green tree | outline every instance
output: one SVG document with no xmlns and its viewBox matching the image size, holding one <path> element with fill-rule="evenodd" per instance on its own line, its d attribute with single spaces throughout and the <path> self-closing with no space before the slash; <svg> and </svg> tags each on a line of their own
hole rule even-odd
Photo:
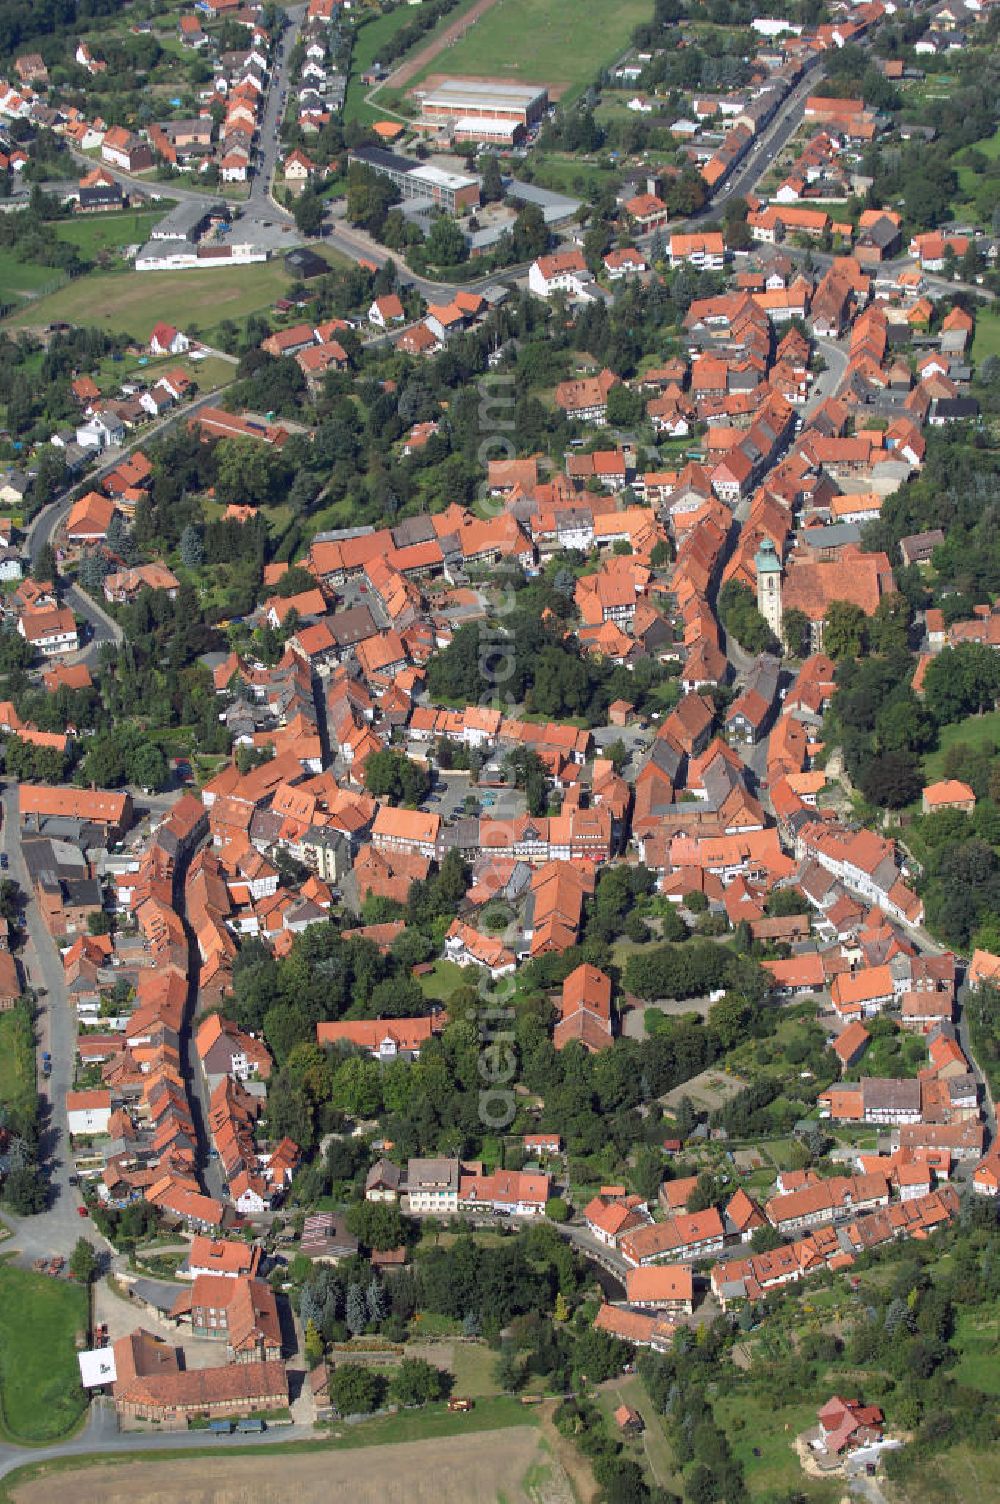
<svg viewBox="0 0 1000 1504">
<path fill-rule="evenodd" d="M 860 607 L 852 603 L 834 600 L 830 605 L 827 612 L 823 638 L 823 649 L 832 659 L 857 658 L 864 652 L 866 641 L 866 630 L 865 617 Z"/>
<path fill-rule="evenodd" d="M 871 758 L 863 768 L 860 777 L 860 786 L 865 797 L 870 803 L 883 807 L 896 809 L 904 807 L 918 799 L 923 783 L 919 762 L 916 757 L 904 750 L 887 752 Z"/>
<path fill-rule="evenodd" d="M 188 524 L 182 533 L 179 542 L 179 551 L 181 560 L 185 567 L 193 570 L 199 568 L 204 560 L 204 548 L 201 533 L 193 524 Z"/>
<path fill-rule="evenodd" d="M 97 1254 L 92 1244 L 85 1237 L 79 1237 L 71 1253 L 69 1260 L 69 1269 L 75 1280 L 80 1284 L 89 1285 L 96 1275 L 98 1265 Z"/>
<path fill-rule="evenodd" d="M 310 1366 L 314 1366 L 322 1359 L 324 1351 L 324 1342 L 315 1322 L 311 1319 L 305 1323 L 305 1332 L 304 1347 L 305 1355 Z"/>
<path fill-rule="evenodd" d="M 620 382 L 612 387 L 608 395 L 606 419 L 608 426 L 623 429 L 635 429 L 643 421 L 645 403 L 641 392 L 635 391 Z"/>
<path fill-rule="evenodd" d="M 325 204 L 313 188 L 307 188 L 294 202 L 292 211 L 296 226 L 302 236 L 309 240 L 321 235 L 325 213 Z"/>
<path fill-rule="evenodd" d="M 389 1393 L 396 1402 L 404 1406 L 419 1406 L 441 1398 L 446 1389 L 446 1374 L 422 1359 L 404 1358 L 395 1371 L 389 1383 Z"/>
<path fill-rule="evenodd" d="M 443 213 L 433 223 L 425 243 L 425 249 L 428 260 L 437 266 L 453 266 L 465 260 L 469 252 L 463 233 L 453 217 Z"/>
<path fill-rule="evenodd" d="M 808 655 L 810 643 L 810 622 L 804 611 L 796 607 L 790 607 L 782 612 L 782 636 L 787 653 L 792 657 L 802 658 Z"/>
<path fill-rule="evenodd" d="M 502 178 L 499 160 L 495 153 L 490 152 L 480 159 L 481 185 L 481 198 L 484 203 L 499 202 L 503 196 Z"/>
<path fill-rule="evenodd" d="M 359 1365 L 347 1363 L 336 1367 L 330 1376 L 329 1387 L 330 1399 L 339 1417 L 357 1414 L 369 1414 L 381 1405 L 386 1391 L 386 1381 L 383 1376 L 372 1370 Z"/>
</svg>

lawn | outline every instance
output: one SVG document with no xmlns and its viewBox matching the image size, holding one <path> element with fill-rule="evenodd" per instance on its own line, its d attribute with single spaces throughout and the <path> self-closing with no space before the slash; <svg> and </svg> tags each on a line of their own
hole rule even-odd
<svg viewBox="0 0 1000 1504">
<path fill-rule="evenodd" d="M 74 1284 L 4 1265 L 0 1267 L 0 1427 L 14 1442 L 50 1442 L 72 1431 L 87 1408 L 80 1382 L 74 1342 L 78 1333 L 85 1333 L 88 1322 L 88 1303 L 85 1291 Z"/>
<path fill-rule="evenodd" d="M 344 121 L 361 121 L 367 124 L 384 117 L 377 107 L 369 106 L 364 99 L 369 87 L 362 82 L 361 76 L 379 59 L 380 49 L 388 42 L 407 24 L 414 19 L 408 6 L 401 5 L 357 28 L 351 59 L 351 66 L 343 113 Z M 428 38 L 424 36 L 419 45 L 426 45 Z M 450 13 L 448 20 L 454 20 L 454 13 Z"/>
<path fill-rule="evenodd" d="M 504 1394 L 478 1400 L 473 1410 L 465 1414 L 448 1412 L 444 1405 L 435 1405 L 345 1427 L 342 1434 L 335 1431 L 334 1445 L 346 1448 L 424 1439 L 452 1435 L 467 1430 L 490 1430 L 515 1425 L 535 1423 L 537 1417 L 532 1408 L 523 1406 L 517 1398 Z"/>
<path fill-rule="evenodd" d="M 548 85 L 554 95 L 569 96 L 579 93 L 623 51 L 635 26 L 649 19 L 649 0 L 622 0 L 610 8 L 603 0 L 579 0 L 569 7 L 560 0 L 498 0 L 471 29 L 426 68 L 423 74 L 447 72 L 450 76 L 470 75 Z"/>
<path fill-rule="evenodd" d="M 811 1403 L 798 1403 L 776 1408 L 770 1401 L 758 1399 L 745 1387 L 736 1394 L 720 1397 L 715 1404 L 715 1418 L 725 1431 L 733 1454 L 742 1464 L 748 1490 L 752 1498 L 796 1491 L 817 1504 L 835 1504 L 844 1490 L 836 1483 L 810 1479 L 803 1471 L 793 1446 L 795 1436 L 816 1423 L 816 1406 Z"/>
<path fill-rule="evenodd" d="M 93 260 L 103 251 L 117 251 L 125 246 L 145 243 L 153 226 L 164 217 L 163 208 L 141 211 L 131 210 L 121 213 L 82 215 L 69 220 L 54 222 L 48 227 L 57 239 L 75 245 L 88 260 Z"/>
<path fill-rule="evenodd" d="M 533 181 L 556 192 L 579 196 L 586 195 L 591 189 L 617 184 L 619 178 L 610 162 L 604 164 L 556 154 L 532 154 L 532 166 L 534 170 Z"/>
<path fill-rule="evenodd" d="M 993 1396 L 1000 1396 L 1000 1365 L 997 1361 L 997 1349 L 1000 1344 L 1000 1304 L 991 1316 L 981 1312 L 963 1314 L 959 1319 L 952 1344 L 961 1354 L 959 1362 L 952 1372 L 957 1381 Z"/>
<path fill-rule="evenodd" d="M 452 962 L 441 958 L 436 961 L 432 971 L 420 976 L 418 980 L 425 997 L 436 1001 L 445 1002 L 457 988 L 470 981 L 463 969 Z"/>
<path fill-rule="evenodd" d="M 942 727 L 939 747 L 924 758 L 924 775 L 929 781 L 943 777 L 944 758 L 949 748 L 958 743 L 964 743 L 977 748 L 988 742 L 1000 746 L 1000 711 L 980 715 L 973 715 L 960 722 Z"/>
<path fill-rule="evenodd" d="M 202 336 L 209 336 L 223 319 L 238 319 L 271 306 L 292 282 L 279 259 L 229 270 L 193 271 L 165 273 L 89 273 L 16 314 L 7 327 L 60 320 L 122 332 L 145 342 L 154 323 L 167 320 L 189 331 L 196 327 Z"/>
<path fill-rule="evenodd" d="M 18 260 L 11 251 L 0 251 L 0 305 L 7 303 L 20 293 L 36 293 L 61 275 L 56 268 Z"/>
<path fill-rule="evenodd" d="M 661 1418 L 655 1411 L 643 1381 L 637 1374 L 602 1385 L 598 1393 L 598 1402 L 608 1421 L 611 1433 L 616 1436 L 620 1434 L 613 1418 L 615 1410 L 622 1404 L 628 1404 L 642 1416 L 645 1428 L 640 1437 L 627 1439 L 624 1443 L 625 1453 L 640 1464 L 648 1474 L 651 1482 L 664 1489 L 671 1489 L 678 1494 L 682 1491 L 682 1477 L 675 1467 L 672 1450 L 665 1434 Z"/>
<path fill-rule="evenodd" d="M 453 1345 L 451 1361 L 446 1365 L 454 1375 L 454 1391 L 456 1395 L 478 1398 L 498 1395 L 499 1389 L 493 1376 L 498 1354 L 483 1343 L 457 1342 Z"/>
<path fill-rule="evenodd" d="M 991 1454 L 963 1443 L 922 1461 L 920 1467 L 906 1477 L 905 1484 L 882 1484 L 883 1492 L 892 1504 L 1000 1504 L 1000 1473 Z"/>
<path fill-rule="evenodd" d="M 989 356 L 1000 356 L 1000 313 L 978 307 L 975 316 L 975 331 L 972 349 L 973 360 L 977 367 Z"/>
<path fill-rule="evenodd" d="M 28 1019 L 24 1008 L 18 1007 L 0 1015 L 0 1102 L 14 1108 L 30 1108 L 37 1091 L 35 1053 L 33 1027 Z"/>
</svg>

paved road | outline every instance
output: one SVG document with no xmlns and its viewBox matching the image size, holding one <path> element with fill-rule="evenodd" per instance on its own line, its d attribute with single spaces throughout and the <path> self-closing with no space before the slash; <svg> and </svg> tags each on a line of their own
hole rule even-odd
<svg viewBox="0 0 1000 1504">
<path fill-rule="evenodd" d="M 214 388 L 187 405 L 176 410 L 163 419 L 147 427 L 130 443 L 107 452 L 107 456 L 98 467 L 82 479 L 94 488 L 129 455 L 160 437 L 175 425 L 215 402 L 223 388 Z M 68 585 L 65 598 L 73 610 L 90 625 L 90 637 L 80 657 L 85 662 L 95 657 L 105 642 L 122 643 L 122 632 L 110 614 L 75 585 Z M 29 526 L 26 537 L 26 551 L 34 568 L 45 545 L 51 543 L 59 527 L 64 524 L 70 510 L 73 496 L 81 483 L 79 477 L 55 499 L 40 511 Z"/>
<path fill-rule="evenodd" d="M 556 1230 L 575 1246 L 580 1253 L 598 1264 L 618 1282 L 624 1289 L 629 1266 L 617 1250 L 600 1243 L 585 1226 L 573 1223 L 552 1223 Z"/>
<path fill-rule="evenodd" d="M 968 990 L 964 983 L 958 993 L 959 1009 L 957 1027 L 958 1040 L 964 1054 L 972 1066 L 973 1072 L 981 1091 L 982 1102 L 990 1143 L 995 1144 L 997 1140 L 997 1121 L 996 1106 L 992 1097 L 988 1081 L 973 1054 L 967 1014 Z"/>
<path fill-rule="evenodd" d="M 823 357 L 826 367 L 817 377 L 810 392 L 809 398 L 802 411 L 804 417 L 809 417 L 820 407 L 825 400 L 838 392 L 843 381 L 849 359 L 849 353 L 846 347 L 831 340 L 813 336 L 813 343 Z"/>
<path fill-rule="evenodd" d="M 284 112 L 283 103 L 291 82 L 291 56 L 301 30 L 306 11 L 305 5 L 286 11 L 288 24 L 278 44 L 282 49 L 281 61 L 271 74 L 258 139 L 259 158 L 251 183 L 250 193 L 244 212 L 244 221 L 262 215 L 288 221 L 292 218 L 287 211 L 278 207 L 271 195 L 280 146 L 279 134 Z"/>
<path fill-rule="evenodd" d="M 721 189 L 690 222 L 694 224 L 702 220 L 720 217 L 727 204 L 734 198 L 743 196 L 752 191 L 802 124 L 806 97 L 815 92 L 823 73 L 822 66 L 815 64 L 789 94 L 770 123 L 760 134 L 734 175 L 724 183 Z"/>
<path fill-rule="evenodd" d="M 281 40 L 283 51 L 281 61 L 271 72 L 258 137 L 259 160 L 251 178 L 250 191 L 246 200 L 230 200 L 233 206 L 242 210 L 240 222 L 241 231 L 266 221 L 292 225 L 294 217 L 270 196 L 280 148 L 279 132 L 284 112 L 280 101 L 289 87 L 291 54 L 303 23 L 307 7 L 300 5 L 287 11 L 288 24 Z M 102 167 L 125 188 L 146 197 L 156 193 L 180 203 L 196 202 L 206 205 L 213 200 L 209 193 L 192 189 L 173 179 L 161 182 L 147 176 L 135 176 L 102 162 Z M 73 157 L 90 171 L 94 166 L 93 158 L 74 150 Z M 77 186 L 69 184 L 70 192 Z"/>
<path fill-rule="evenodd" d="M 47 1447 L 23 1448 L 5 1444 L 0 1446 L 0 1478 L 27 1464 L 61 1458 L 83 1457 L 113 1452 L 140 1455 L 145 1452 L 166 1450 L 182 1452 L 208 1445 L 214 1452 L 227 1446 L 251 1446 L 274 1447 L 294 1441 L 319 1439 L 312 1426 L 296 1425 L 270 1429 L 259 1435 L 212 1436 L 189 1432 L 153 1434 L 120 1433 L 113 1407 L 109 1402 L 100 1399 L 91 1406 L 85 1425 L 76 1437 Z"/>
<path fill-rule="evenodd" d="M 9 858 L 9 876 L 19 883 L 28 900 L 26 911 L 27 944 L 23 956 L 30 983 L 39 995 L 38 1039 L 40 1052 L 47 1049 L 52 1055 L 52 1075 L 46 1080 L 38 1073 L 43 1122 L 43 1149 L 50 1172 L 51 1197 L 46 1211 L 30 1218 L 18 1218 L 5 1213 L 5 1220 L 14 1231 L 14 1246 L 26 1261 L 59 1253 L 68 1256 L 80 1234 L 86 1234 L 100 1249 L 109 1249 L 92 1223 L 77 1214 L 82 1201 L 79 1191 L 68 1183 L 74 1168 L 69 1150 L 65 1095 L 72 1086 L 76 1037 L 76 1018 L 67 996 L 61 959 L 34 900 L 20 844 L 17 784 L 7 786 L 2 792 L 3 820 L 0 829 L 0 848 Z"/>
</svg>

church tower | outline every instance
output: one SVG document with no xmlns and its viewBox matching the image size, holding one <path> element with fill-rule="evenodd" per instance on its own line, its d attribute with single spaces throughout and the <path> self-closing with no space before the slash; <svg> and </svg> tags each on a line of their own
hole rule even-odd
<svg viewBox="0 0 1000 1504">
<path fill-rule="evenodd" d="M 761 542 L 754 559 L 757 581 L 757 607 L 777 639 L 782 639 L 782 565 L 772 540 L 766 536 Z"/>
</svg>

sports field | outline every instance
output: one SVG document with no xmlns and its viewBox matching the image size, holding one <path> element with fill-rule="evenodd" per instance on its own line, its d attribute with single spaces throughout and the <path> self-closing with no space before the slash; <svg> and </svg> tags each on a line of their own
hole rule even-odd
<svg viewBox="0 0 1000 1504">
<path fill-rule="evenodd" d="M 437 56 L 410 84 L 426 77 L 431 68 L 438 74 L 518 80 L 548 86 L 554 97 L 566 97 L 579 93 L 625 50 L 634 27 L 651 16 L 650 0 L 621 0 L 610 7 L 605 0 L 578 0 L 570 6 L 563 0 L 497 0 L 460 39 Z"/>
<path fill-rule="evenodd" d="M 91 273 L 70 283 L 53 293 L 21 308 L 8 324 L 15 327 L 59 320 L 121 332 L 146 341 L 155 322 L 166 321 L 190 331 L 194 325 L 205 336 L 224 319 L 237 319 L 269 307 L 281 296 L 292 280 L 279 259 L 273 261 L 225 270 L 206 271 Z"/>
</svg>

